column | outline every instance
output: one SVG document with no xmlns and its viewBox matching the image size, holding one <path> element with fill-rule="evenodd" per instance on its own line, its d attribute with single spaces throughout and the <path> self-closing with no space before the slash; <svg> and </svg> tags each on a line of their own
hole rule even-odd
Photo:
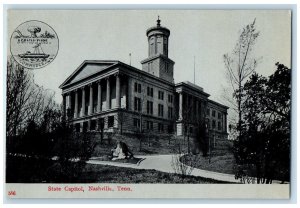
<svg viewBox="0 0 300 208">
<path fill-rule="evenodd" d="M 98 90 L 97 101 L 97 112 L 100 112 L 102 109 L 102 92 L 101 81 L 99 81 L 97 82 L 98 86 Z"/>
<path fill-rule="evenodd" d="M 88 115 L 91 115 L 93 112 L 93 85 L 91 84 L 88 86 L 90 87 L 89 102 Z"/>
<path fill-rule="evenodd" d="M 179 92 L 179 120 L 182 120 L 183 104 L 183 96 L 182 92 Z"/>
<path fill-rule="evenodd" d="M 224 114 L 225 121 L 224 124 L 225 122 L 224 126 L 225 124 L 224 128 L 224 132 L 228 133 L 227 132 L 227 113 Z"/>
<path fill-rule="evenodd" d="M 107 84 L 106 91 L 106 109 L 109 110 L 111 105 L 110 92 L 110 81 L 108 76 L 106 79 Z"/>
<path fill-rule="evenodd" d="M 199 121 L 200 120 L 199 117 L 200 119 L 199 110 L 199 102 L 197 98 L 196 99 L 196 120 Z"/>
<path fill-rule="evenodd" d="M 85 105 L 86 107 L 85 102 L 85 88 L 84 87 L 80 88 L 82 89 L 82 103 L 81 116 L 85 116 Z"/>
<path fill-rule="evenodd" d="M 116 74 L 116 108 L 120 108 L 121 106 L 121 95 L 120 80 L 120 75 L 118 74 Z"/>
<path fill-rule="evenodd" d="M 77 118 L 78 116 L 78 91 L 76 88 L 75 93 L 75 99 L 74 114 L 74 118 Z"/>
<path fill-rule="evenodd" d="M 71 103 L 72 101 L 71 96 L 71 92 L 69 92 L 68 95 L 68 109 L 71 109 L 72 107 Z"/>
<path fill-rule="evenodd" d="M 66 107 L 67 109 L 66 102 L 66 94 L 61 95 L 63 96 L 63 115 L 65 118 L 66 114 Z"/>
</svg>

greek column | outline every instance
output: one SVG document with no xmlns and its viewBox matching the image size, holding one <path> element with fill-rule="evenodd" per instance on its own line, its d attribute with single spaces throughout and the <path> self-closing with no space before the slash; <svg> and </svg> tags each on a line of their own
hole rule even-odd
<svg viewBox="0 0 300 208">
<path fill-rule="evenodd" d="M 76 88 L 75 93 L 75 101 L 74 114 L 74 118 L 77 118 L 78 116 L 78 91 Z"/>
<path fill-rule="evenodd" d="M 97 112 L 100 112 L 102 109 L 102 92 L 101 81 L 98 81 L 98 89 L 97 104 Z"/>
<path fill-rule="evenodd" d="M 107 83 L 106 92 L 106 110 L 109 110 L 111 105 L 110 94 L 110 81 L 108 76 L 106 79 Z"/>
<path fill-rule="evenodd" d="M 86 105 L 85 100 L 85 89 L 86 88 L 82 87 L 82 103 L 81 116 L 85 116 L 85 109 Z"/>
<path fill-rule="evenodd" d="M 121 91 L 120 86 L 120 75 L 118 74 L 116 74 L 116 108 L 120 108 L 121 104 L 121 94 L 120 89 Z"/>
<path fill-rule="evenodd" d="M 91 115 L 93 112 L 93 85 L 91 84 L 88 86 L 90 87 L 89 102 L 88 115 Z"/>
</svg>

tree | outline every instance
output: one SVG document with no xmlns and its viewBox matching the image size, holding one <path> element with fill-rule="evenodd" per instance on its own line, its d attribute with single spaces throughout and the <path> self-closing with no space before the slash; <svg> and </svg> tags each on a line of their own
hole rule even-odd
<svg viewBox="0 0 300 208">
<path fill-rule="evenodd" d="M 276 63 L 277 69 L 268 79 L 255 73 L 254 73 L 244 85 L 242 94 L 244 101 L 242 105 L 243 115 L 243 119 L 240 137 L 235 143 L 235 156 L 238 167 L 236 176 L 245 182 L 245 178 L 251 177 L 256 179 L 258 183 L 272 183 L 273 179 L 289 180 L 290 140 L 290 97 L 291 93 L 290 70 L 282 64 Z"/>
<path fill-rule="evenodd" d="M 36 124 L 40 124 L 43 118 L 44 112 L 48 110 L 53 109 L 56 105 L 53 99 L 54 94 L 40 86 L 35 83 L 33 75 L 29 70 L 20 65 L 11 58 L 7 64 L 7 91 L 6 114 L 6 119 L 7 123 L 6 128 L 6 133 L 8 137 L 12 137 L 23 133 L 29 121 L 34 121 Z"/>
<path fill-rule="evenodd" d="M 251 56 L 251 52 L 258 36 L 259 36 L 259 32 L 256 31 L 255 18 L 254 21 L 244 27 L 242 31 L 236 44 L 232 54 L 224 54 L 223 58 L 225 64 L 227 75 L 229 79 L 234 95 L 233 97 L 235 102 L 230 102 L 233 106 L 233 108 L 238 115 L 237 129 L 240 133 L 242 122 L 242 93 L 243 85 L 248 77 L 254 72 L 257 65 L 257 60 Z"/>
</svg>

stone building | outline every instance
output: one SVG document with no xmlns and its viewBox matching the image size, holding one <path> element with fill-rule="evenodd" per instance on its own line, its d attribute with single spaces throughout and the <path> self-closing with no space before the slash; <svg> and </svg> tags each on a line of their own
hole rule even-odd
<svg viewBox="0 0 300 208">
<path fill-rule="evenodd" d="M 181 135 L 189 133 L 193 135 L 199 122 L 205 120 L 209 129 L 221 136 L 227 136 L 227 107 L 218 103 L 208 99 L 209 95 L 200 87 L 189 82 L 174 83 L 174 66 L 175 62 L 168 57 L 168 45 L 170 30 L 160 25 L 160 21 L 158 18 L 157 25 L 148 29 L 146 33 L 148 40 L 148 58 L 142 61 L 142 70 L 136 68 L 119 61 L 97 60 L 86 60 L 61 84 L 64 112 L 70 123 L 75 127 L 76 131 L 98 131 L 102 128 L 106 131 L 112 131 L 119 130 L 132 132 L 141 131 L 149 131 L 159 133 L 175 133 Z"/>
</svg>

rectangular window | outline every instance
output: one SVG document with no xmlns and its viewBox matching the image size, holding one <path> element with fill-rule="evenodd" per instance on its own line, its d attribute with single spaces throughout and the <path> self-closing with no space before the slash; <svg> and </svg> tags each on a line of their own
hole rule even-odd
<svg viewBox="0 0 300 208">
<path fill-rule="evenodd" d="M 168 102 L 173 103 L 173 95 L 169 94 L 168 97 Z"/>
<path fill-rule="evenodd" d="M 134 128 L 135 127 L 139 128 L 140 126 L 140 119 L 136 118 L 133 119 L 134 124 Z"/>
<path fill-rule="evenodd" d="M 218 122 L 218 130 L 221 130 L 221 122 Z"/>
<path fill-rule="evenodd" d="M 134 109 L 135 111 L 139 111 L 140 113 L 141 109 L 141 98 L 135 97 L 134 100 Z"/>
<path fill-rule="evenodd" d="M 160 123 L 158 123 L 158 131 L 160 132 L 164 132 L 164 125 Z"/>
<path fill-rule="evenodd" d="M 218 119 L 221 119 L 221 113 L 219 111 L 218 115 Z"/>
<path fill-rule="evenodd" d="M 215 117 L 216 115 L 216 111 L 214 109 L 212 112 L 212 116 Z"/>
<path fill-rule="evenodd" d="M 150 121 L 145 122 L 147 123 L 147 130 L 153 130 L 153 123 L 154 122 Z"/>
<path fill-rule="evenodd" d="M 164 106 L 162 104 L 158 104 L 158 116 L 163 117 L 164 115 L 163 108 Z"/>
<path fill-rule="evenodd" d="M 90 130 L 96 130 L 96 120 L 91 120 L 90 123 Z"/>
<path fill-rule="evenodd" d="M 114 116 L 108 116 L 108 128 L 114 127 Z"/>
<path fill-rule="evenodd" d="M 152 115 L 153 115 L 153 102 L 149 101 L 147 101 L 147 114 Z"/>
<path fill-rule="evenodd" d="M 168 107 L 168 118 L 171 119 L 173 118 L 173 108 L 172 107 Z"/>
<path fill-rule="evenodd" d="M 141 84 L 140 84 L 136 82 L 135 83 L 134 88 L 134 92 L 142 93 L 141 92 Z"/>
<path fill-rule="evenodd" d="M 173 125 L 168 125 L 168 133 L 173 133 Z"/>
<path fill-rule="evenodd" d="M 208 107 L 206 114 L 207 112 L 207 116 L 210 116 L 210 109 Z"/>
<path fill-rule="evenodd" d="M 153 88 L 149 87 L 147 87 L 147 95 L 153 97 Z"/>
<path fill-rule="evenodd" d="M 160 91 L 158 91 L 158 97 L 160 100 L 164 100 L 164 92 Z"/>
<path fill-rule="evenodd" d="M 137 84 L 138 85 L 135 81 L 134 88 L 134 92 L 137 92 L 138 90 Z"/>
<path fill-rule="evenodd" d="M 100 131 L 101 130 L 105 129 L 104 128 L 104 125 L 105 121 L 104 123 L 104 118 L 100 118 L 98 121 L 100 123 L 98 123 Z"/>
<path fill-rule="evenodd" d="M 216 121 L 214 120 L 212 120 L 212 128 L 215 129 L 216 127 Z"/>
</svg>

